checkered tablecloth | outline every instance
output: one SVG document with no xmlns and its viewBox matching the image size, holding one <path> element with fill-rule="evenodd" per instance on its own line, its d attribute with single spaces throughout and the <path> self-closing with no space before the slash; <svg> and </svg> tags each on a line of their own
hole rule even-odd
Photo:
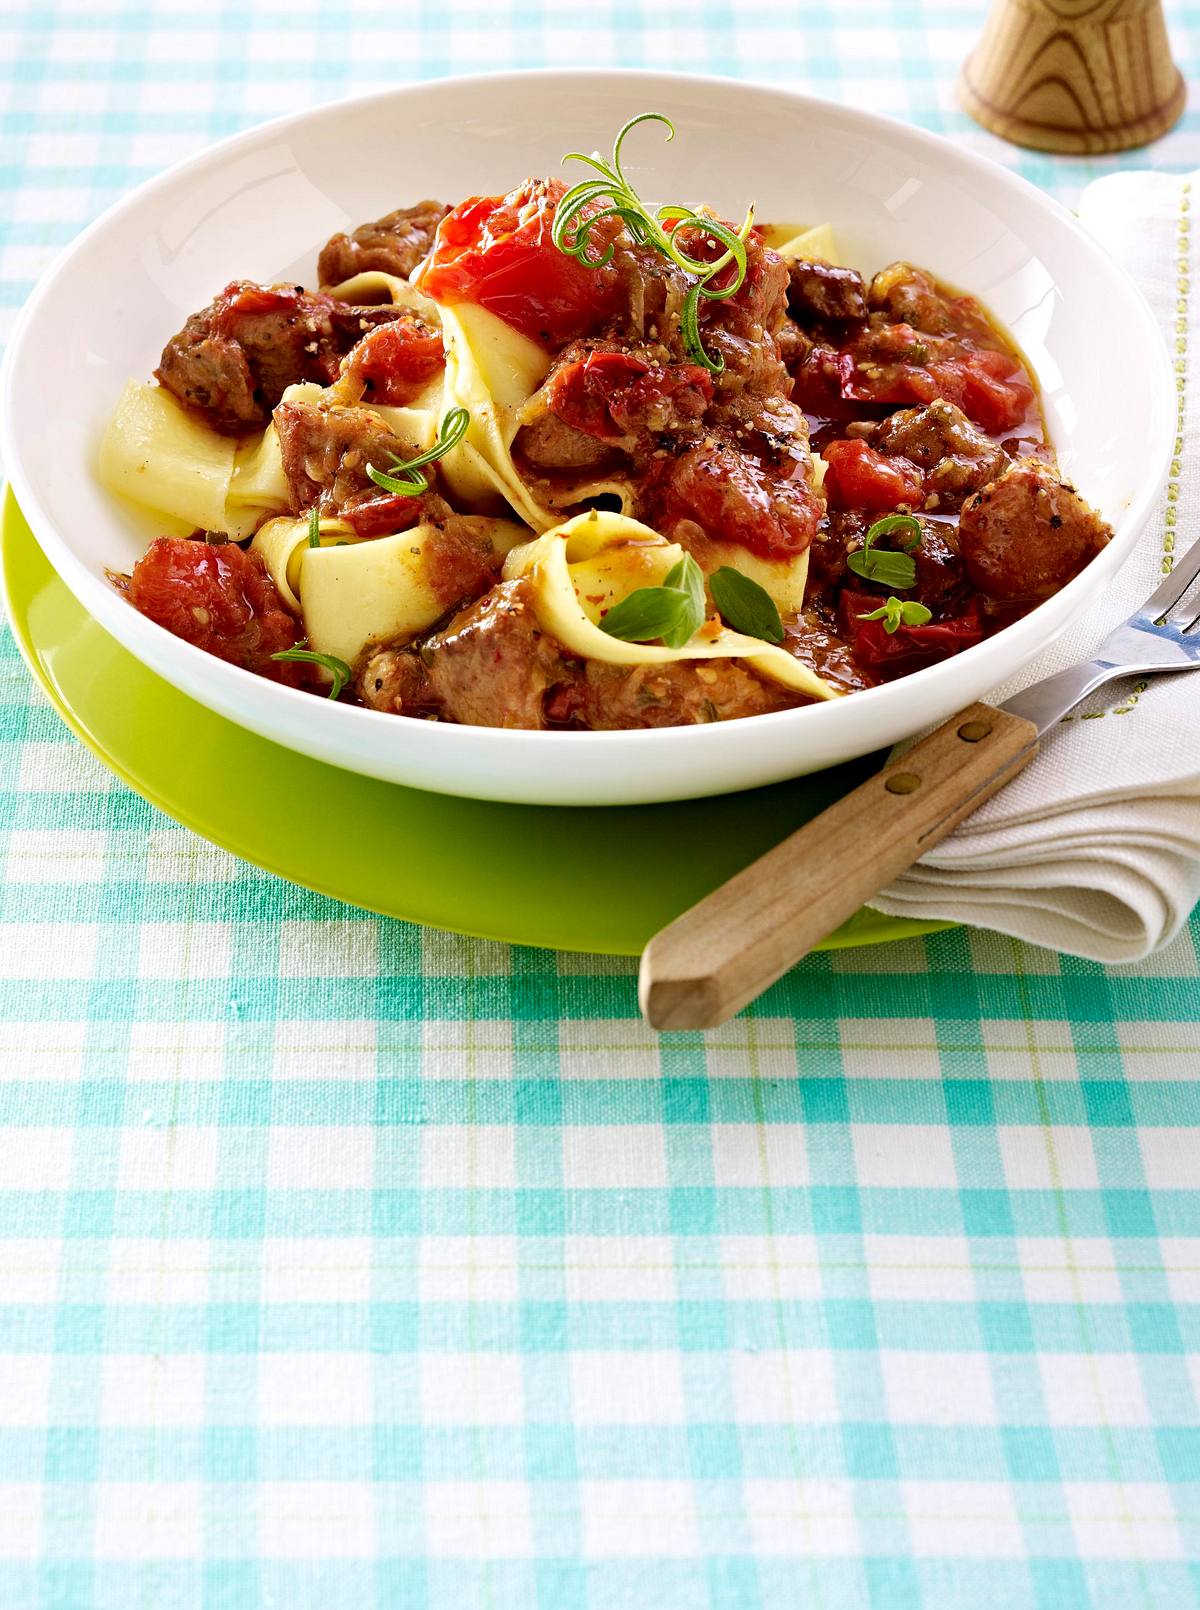
<svg viewBox="0 0 1200 1610">
<path fill-rule="evenodd" d="M 632 962 L 507 948 L 379 920 L 284 884 L 193 838 L 112 779 L 35 693 L 6 633 L 0 651 L 0 1599 L 3 1610 L 486 1610 L 979 1610 L 1177 1610 L 1200 1602 L 1200 927 L 1143 967 L 1107 970 L 973 931 L 810 960 L 724 1030 L 656 1039 L 637 1020 Z M 1001 146 L 956 110 L 952 76 L 981 25 L 983 5 L 952 3 L 463 3 L 146 5 L 0 0 L 0 305 L 8 322 L 40 269 L 90 216 L 167 163 L 238 127 L 307 104 L 420 76 L 528 64 L 654 64 L 789 82 L 912 119 L 1001 158 L 1067 199 L 1108 164 L 1059 161 Z M 1160 167 L 1200 165 L 1200 108 L 1150 155 Z M 1184 70 L 1200 61 L 1200 5 L 1169 9 Z"/>
</svg>

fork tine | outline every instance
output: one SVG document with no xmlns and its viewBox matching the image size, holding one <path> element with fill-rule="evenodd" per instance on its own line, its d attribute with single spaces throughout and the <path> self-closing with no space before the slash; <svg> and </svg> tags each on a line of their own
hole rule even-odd
<svg viewBox="0 0 1200 1610">
<path fill-rule="evenodd" d="M 1189 620 L 1200 611 L 1195 601 L 1185 606 L 1175 618 L 1173 613 L 1200 574 L 1200 540 L 1196 540 L 1182 555 L 1177 557 L 1171 571 L 1159 587 L 1146 601 L 1138 613 L 1156 621 L 1164 617 L 1176 625 L 1185 614 Z"/>
</svg>

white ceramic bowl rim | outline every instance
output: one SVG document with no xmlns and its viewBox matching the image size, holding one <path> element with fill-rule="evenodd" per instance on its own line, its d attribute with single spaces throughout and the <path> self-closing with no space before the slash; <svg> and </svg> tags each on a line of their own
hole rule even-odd
<svg viewBox="0 0 1200 1610">
<path fill-rule="evenodd" d="M 1174 407 L 1169 359 L 1156 320 L 1135 284 L 1059 204 L 1020 176 L 925 130 L 799 92 L 710 75 L 660 73 L 650 69 L 536 69 L 428 80 L 308 108 L 242 131 L 175 164 L 115 203 L 68 245 L 42 277 L 16 321 L 0 380 L 0 452 L 22 509 L 52 563 L 84 606 L 153 668 L 175 680 L 167 659 L 192 668 L 186 680 L 194 697 L 201 661 L 214 707 L 238 720 L 248 674 L 173 638 L 135 612 L 78 556 L 58 530 L 24 464 L 20 424 L 20 386 L 42 313 L 61 281 L 98 238 L 119 227 L 125 216 L 204 170 L 211 170 L 259 142 L 402 97 L 520 85 L 611 87 L 615 93 L 632 82 L 768 100 L 827 116 L 875 138 L 890 129 L 944 168 L 979 174 L 1074 234 L 1124 297 L 1123 314 L 1140 321 L 1139 339 L 1148 363 L 1161 372 L 1152 394 L 1161 400 L 1152 435 L 1163 444 L 1157 462 L 1148 463 L 1141 487 L 1115 522 L 1119 538 L 1063 590 L 1013 625 L 949 660 L 841 700 L 726 723 L 608 732 L 524 731 L 433 723 L 315 700 L 312 695 L 272 683 L 264 684 L 270 699 L 303 704 L 315 751 L 353 768 L 355 761 L 335 757 L 332 722 L 358 734 L 345 748 L 380 742 L 397 723 L 419 728 L 432 756 L 470 742 L 490 783 L 478 789 L 447 784 L 447 790 L 497 798 L 536 798 L 538 793 L 499 787 L 491 770 L 529 745 L 549 770 L 572 767 L 584 752 L 625 756 L 631 767 L 645 766 L 656 755 L 691 753 L 702 771 L 705 756 L 729 744 L 731 734 L 751 723 L 764 732 L 798 737 L 798 723 L 820 748 L 818 733 L 845 716 L 844 704 L 852 701 L 862 714 L 895 712 L 895 738 L 921 726 L 903 711 L 925 687 L 949 685 L 965 667 L 992 662 L 994 684 L 1028 660 L 1043 640 L 1038 624 L 1051 606 L 1064 623 L 1128 555 L 1161 488 L 1171 457 Z M 685 797 L 715 790 L 702 787 L 624 795 L 625 799 Z M 803 754 L 789 774 L 804 770 Z"/>
</svg>

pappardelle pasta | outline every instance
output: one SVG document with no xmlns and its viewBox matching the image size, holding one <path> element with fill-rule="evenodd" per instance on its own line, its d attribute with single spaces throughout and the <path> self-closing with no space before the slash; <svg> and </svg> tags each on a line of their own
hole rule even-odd
<svg viewBox="0 0 1200 1610">
<path fill-rule="evenodd" d="M 1056 475 L 1031 376 L 1012 343 L 974 299 L 951 291 L 925 270 L 897 261 L 869 278 L 841 263 L 834 229 L 728 222 L 706 208 L 646 204 L 627 177 L 622 144 L 635 125 L 668 120 L 646 113 L 621 129 L 610 158 L 571 153 L 585 179 L 530 178 L 505 195 L 405 207 L 329 241 L 318 255 L 317 289 L 234 280 L 167 343 L 153 383 L 128 382 L 101 443 L 98 474 L 111 490 L 156 513 L 163 533 L 118 585 L 137 609 L 199 649 L 285 684 L 407 717 L 506 727 L 590 730 L 706 723 L 825 701 L 909 673 L 970 647 L 1061 587 L 1109 540 L 1105 522 Z"/>
</svg>

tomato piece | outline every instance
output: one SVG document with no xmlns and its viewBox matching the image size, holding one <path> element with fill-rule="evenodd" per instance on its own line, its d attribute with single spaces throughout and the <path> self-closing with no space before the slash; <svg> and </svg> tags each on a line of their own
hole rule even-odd
<svg viewBox="0 0 1200 1610">
<path fill-rule="evenodd" d="M 621 290 L 612 269 L 597 270 L 560 251 L 552 241 L 554 211 L 566 188 L 561 181 L 530 180 L 507 195 L 472 197 L 453 209 L 439 225 L 430 257 L 420 279 L 420 289 L 438 303 L 477 303 L 542 345 L 557 346 L 598 326 L 618 305 Z"/>
<path fill-rule="evenodd" d="M 547 387 L 547 405 L 551 412 L 579 431 L 602 440 L 616 440 L 635 430 L 668 431 L 701 417 L 713 397 L 712 377 L 697 364 L 657 365 L 621 352 L 594 352 L 558 371 Z"/>
<path fill-rule="evenodd" d="M 407 529 L 418 522 L 422 507 L 421 497 L 389 494 L 369 499 L 342 510 L 342 516 L 360 538 L 373 538 L 397 533 Z"/>
<path fill-rule="evenodd" d="M 882 512 L 919 505 L 923 496 L 923 474 L 917 466 L 902 457 L 885 457 L 859 439 L 839 439 L 826 444 L 822 453 L 826 466 L 825 489 L 827 499 L 832 506 Z"/>
<path fill-rule="evenodd" d="M 969 350 L 953 354 L 953 344 L 943 341 L 941 347 L 951 346 L 951 356 L 935 356 L 921 363 L 903 358 L 904 344 L 896 342 L 892 356 L 886 342 L 864 362 L 863 356 L 849 349 L 837 354 L 836 371 L 843 399 L 891 405 L 925 404 L 940 399 L 954 403 L 977 425 L 993 437 L 1011 431 L 1033 412 L 1034 390 L 1019 362 L 1007 353 L 991 349 Z M 827 362 L 822 375 L 828 385 L 831 375 Z M 911 351 L 922 352 L 920 343 Z"/>
<path fill-rule="evenodd" d="M 241 318 L 277 313 L 294 315 L 298 309 L 302 299 L 309 303 L 330 303 L 330 299 L 318 293 L 307 293 L 299 286 L 264 286 L 248 281 L 231 281 L 213 303 L 213 333 L 230 336 L 235 334 L 238 322 Z"/>
<path fill-rule="evenodd" d="M 814 416 L 825 419 L 848 419 L 856 417 L 861 411 L 847 405 L 855 370 L 853 355 L 818 345 L 808 351 L 794 376 L 792 397 L 797 404 Z"/>
<path fill-rule="evenodd" d="M 886 632 L 882 621 L 868 621 L 858 618 L 881 607 L 883 597 L 846 588 L 839 599 L 839 617 L 843 635 L 851 642 L 854 658 L 861 669 L 883 680 L 890 680 L 948 658 L 981 641 L 984 634 L 977 603 L 973 600 L 961 616 L 918 627 L 901 626 L 893 633 Z"/>
<path fill-rule="evenodd" d="M 813 541 L 822 506 L 818 495 L 803 474 L 783 475 L 753 457 L 714 441 L 693 446 L 678 457 L 659 459 L 642 489 L 648 500 L 647 523 L 669 531 L 680 519 L 698 523 L 713 540 L 737 543 L 768 560 L 786 560 L 804 551 Z"/>
<path fill-rule="evenodd" d="M 211 545 L 198 539 L 158 537 L 132 570 L 127 597 L 140 612 L 177 636 L 227 662 L 294 687 L 308 679 L 304 666 L 272 660 L 271 655 L 294 645 L 300 635 L 296 621 L 287 610 L 260 557 L 233 544 Z"/>
<path fill-rule="evenodd" d="M 928 366 L 937 388 L 937 395 L 957 404 L 972 421 L 991 436 L 1000 435 L 1020 425 L 1033 410 L 1035 394 L 1032 386 L 1018 362 L 1007 354 L 991 350 L 979 350 L 960 357 L 935 361 Z"/>
<path fill-rule="evenodd" d="M 378 326 L 355 345 L 343 361 L 342 373 L 353 373 L 369 385 L 369 401 L 400 407 L 410 402 L 444 366 L 445 356 L 441 334 L 416 317 L 403 315 L 392 322 Z"/>
</svg>

